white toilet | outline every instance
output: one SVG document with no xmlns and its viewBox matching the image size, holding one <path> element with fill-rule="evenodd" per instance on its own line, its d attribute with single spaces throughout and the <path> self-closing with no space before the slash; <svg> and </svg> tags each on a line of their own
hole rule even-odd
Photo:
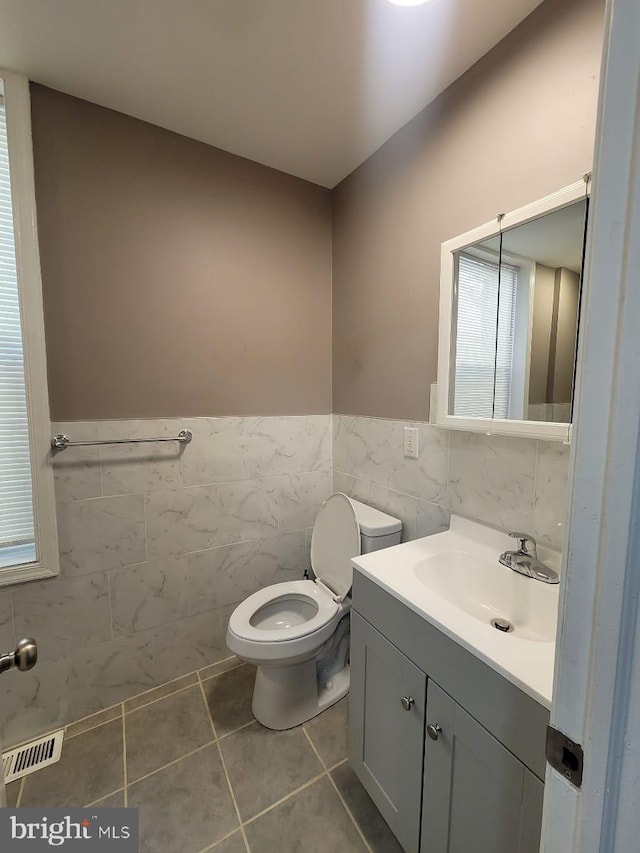
<svg viewBox="0 0 640 853">
<path fill-rule="evenodd" d="M 352 569 L 351 560 L 355 556 L 398 544 L 401 536 L 402 521 L 336 492 L 325 503 L 316 518 L 311 543 L 311 563 L 316 580 L 303 580 L 274 584 L 251 595 L 234 610 L 229 622 L 226 641 L 229 649 L 244 660 L 258 666 L 253 696 L 252 709 L 257 721 L 270 729 L 283 730 L 296 726 L 312 718 L 344 696 L 349 690 L 349 613 L 351 606 Z"/>
</svg>

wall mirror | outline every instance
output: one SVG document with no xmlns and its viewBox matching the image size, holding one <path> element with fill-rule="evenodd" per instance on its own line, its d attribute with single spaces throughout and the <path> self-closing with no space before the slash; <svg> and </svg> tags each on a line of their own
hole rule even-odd
<svg viewBox="0 0 640 853">
<path fill-rule="evenodd" d="M 564 440 L 570 440 L 584 247 L 588 211 L 588 178 L 442 244 L 441 273 L 437 423 L 447 427 Z"/>
</svg>

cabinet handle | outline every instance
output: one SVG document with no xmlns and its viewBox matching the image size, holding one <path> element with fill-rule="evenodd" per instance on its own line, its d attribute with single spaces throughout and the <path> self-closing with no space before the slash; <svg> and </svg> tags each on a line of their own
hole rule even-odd
<svg viewBox="0 0 640 853">
<path fill-rule="evenodd" d="M 405 697 L 407 696 L 401 698 L 401 703 L 405 711 L 410 711 L 412 707 L 415 703 L 415 700 L 411 697 Z"/>
<path fill-rule="evenodd" d="M 442 730 L 441 726 L 437 724 L 428 724 L 426 728 L 427 728 L 427 734 L 433 741 L 437 741 Z"/>
</svg>

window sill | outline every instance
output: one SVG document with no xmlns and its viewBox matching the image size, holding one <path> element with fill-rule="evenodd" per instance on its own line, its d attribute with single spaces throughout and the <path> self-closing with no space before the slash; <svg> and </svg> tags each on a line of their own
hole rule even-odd
<svg viewBox="0 0 640 853">
<path fill-rule="evenodd" d="M 59 573 L 38 563 L 31 562 L 23 565 L 11 565 L 0 568 L 0 587 L 2 587 L 55 577 L 57 577 Z"/>
</svg>

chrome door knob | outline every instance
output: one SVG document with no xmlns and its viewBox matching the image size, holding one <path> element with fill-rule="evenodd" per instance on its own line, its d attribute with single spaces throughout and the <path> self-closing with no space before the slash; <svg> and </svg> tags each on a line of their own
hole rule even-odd
<svg viewBox="0 0 640 853">
<path fill-rule="evenodd" d="M 412 707 L 415 703 L 415 700 L 411 697 L 405 697 L 407 696 L 401 698 L 401 703 L 405 711 L 410 711 Z"/>
<path fill-rule="evenodd" d="M 22 671 L 27 671 L 33 668 L 36 664 L 38 656 L 36 640 L 30 638 L 25 638 L 20 640 L 14 652 L 4 654 L 0 654 L 0 673 L 12 668 L 16 668 Z"/>
<path fill-rule="evenodd" d="M 32 638 L 24 638 L 18 642 L 16 649 L 14 653 L 15 659 L 15 665 L 19 670 L 24 671 L 30 670 L 36 665 L 38 654 L 36 641 Z"/>
<path fill-rule="evenodd" d="M 439 736 L 442 732 L 442 728 L 437 724 L 428 724 L 426 728 L 427 728 L 427 733 L 430 738 L 434 741 L 438 740 Z"/>
</svg>

